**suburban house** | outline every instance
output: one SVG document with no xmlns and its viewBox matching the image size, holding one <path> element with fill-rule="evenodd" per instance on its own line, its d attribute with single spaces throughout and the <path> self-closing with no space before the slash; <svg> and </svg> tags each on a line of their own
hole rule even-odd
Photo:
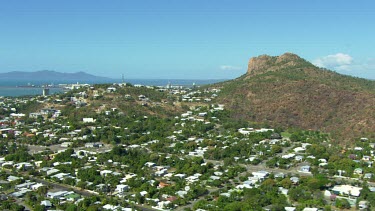
<svg viewBox="0 0 375 211">
<path fill-rule="evenodd" d="M 121 185 L 117 185 L 115 191 L 120 192 L 118 193 L 122 193 L 125 192 L 129 190 L 129 186 L 128 185 L 124 185 L 120 184 Z"/>
<path fill-rule="evenodd" d="M 69 192 L 67 191 L 60 191 L 56 192 L 49 192 L 47 193 L 47 197 L 53 199 L 58 199 L 64 196 L 69 194 Z"/>
<path fill-rule="evenodd" d="M 44 200 L 42 201 L 41 201 L 40 205 L 42 205 L 47 208 L 48 208 L 52 207 L 52 203 L 48 200 Z"/>
<path fill-rule="evenodd" d="M 92 118 L 84 118 L 82 119 L 83 123 L 94 123 L 96 120 Z"/>
<path fill-rule="evenodd" d="M 337 195 L 346 196 L 351 196 L 358 197 L 360 196 L 360 192 L 362 189 L 362 188 L 354 186 L 348 185 L 337 185 L 333 187 L 332 192 Z"/>
<path fill-rule="evenodd" d="M 265 171 L 259 171 L 255 172 L 252 172 L 253 176 L 258 179 L 260 180 L 264 180 L 265 179 L 269 176 L 269 172 Z"/>
<path fill-rule="evenodd" d="M 310 173 L 310 166 L 306 165 L 305 166 L 301 166 L 299 171 L 301 172 Z"/>
</svg>

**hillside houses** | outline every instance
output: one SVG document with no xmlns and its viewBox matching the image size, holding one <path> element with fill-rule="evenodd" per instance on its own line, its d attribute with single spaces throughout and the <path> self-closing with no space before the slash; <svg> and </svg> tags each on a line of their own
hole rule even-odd
<svg viewBox="0 0 375 211">
<path fill-rule="evenodd" d="M 143 86 L 135 87 L 130 85 L 106 84 L 84 88 L 60 97 L 49 96 L 38 100 L 42 104 L 32 112 L 24 112 L 9 102 L 0 103 L 10 111 L 0 118 L 1 140 L 2 154 L 0 160 L 0 166 L 8 174 L 0 179 L 0 185 L 6 189 L 7 196 L 21 199 L 32 194 L 37 196 L 37 205 L 43 204 L 53 210 L 64 210 L 69 205 L 76 206 L 77 211 L 86 203 L 99 209 L 121 209 L 151 207 L 174 210 L 188 208 L 196 210 L 207 210 L 214 209 L 223 210 L 237 203 L 243 207 L 260 203 L 259 207 L 252 207 L 247 210 L 272 209 L 273 204 L 279 202 L 285 210 L 306 210 L 325 209 L 325 205 L 333 205 L 342 199 L 355 200 L 361 195 L 363 181 L 372 184 L 374 177 L 372 166 L 374 159 L 374 151 L 370 143 L 375 142 L 372 138 L 358 140 L 351 148 L 335 151 L 338 146 L 334 146 L 326 136 L 314 131 L 302 131 L 275 129 L 249 122 L 232 122 L 224 104 L 217 104 L 216 99 L 220 94 L 220 90 L 191 88 L 193 89 Z M 81 100 L 88 103 L 84 107 L 78 107 L 73 103 Z M 304 197 L 310 203 L 307 208 L 299 199 Z M 25 116 L 11 116 L 10 113 L 24 113 Z M 54 188 L 51 183 L 61 184 L 61 188 Z M 255 203 L 242 203 L 248 200 L 257 199 Z M 76 196 L 79 191 L 84 191 L 84 196 Z M 374 188 L 370 185 L 368 189 L 371 193 Z M 305 194 L 298 198 L 295 193 Z M 326 192 L 330 197 L 322 198 Z M 319 206 L 316 201 L 322 202 Z"/>
</svg>

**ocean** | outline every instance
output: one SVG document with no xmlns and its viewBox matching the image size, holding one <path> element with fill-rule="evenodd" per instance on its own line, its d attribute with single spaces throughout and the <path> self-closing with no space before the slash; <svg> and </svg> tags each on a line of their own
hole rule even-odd
<svg viewBox="0 0 375 211">
<path fill-rule="evenodd" d="M 38 88 L 40 87 L 35 88 L 31 87 L 11 87 L 5 86 L 7 87 L 0 86 L 0 96 L 9 97 L 29 96 L 34 95 L 32 96 L 38 95 L 42 95 L 43 91 L 43 88 Z M 63 89 L 59 88 L 50 88 L 49 93 L 50 94 L 60 93 L 63 92 Z"/>
<path fill-rule="evenodd" d="M 53 81 L 35 80 L 26 81 L 22 80 L 18 81 L 9 81 L 0 79 L 0 96 L 13 97 L 36 95 L 42 95 L 43 88 L 41 88 L 42 85 L 46 85 L 73 84 L 77 83 L 86 84 L 118 83 L 120 83 L 123 81 L 114 79 L 113 80 L 97 81 L 87 81 L 83 80 L 75 81 L 65 81 L 57 80 Z M 129 79 L 124 81 L 127 83 L 147 85 L 160 86 L 165 86 L 170 83 L 171 85 L 190 86 L 194 84 L 198 85 L 202 85 L 211 84 L 223 81 L 226 79 L 221 80 L 217 79 L 209 80 L 203 80 L 181 79 Z M 50 94 L 59 93 L 63 92 L 63 88 L 50 88 Z M 34 85 L 37 87 L 30 87 L 27 85 Z"/>
</svg>

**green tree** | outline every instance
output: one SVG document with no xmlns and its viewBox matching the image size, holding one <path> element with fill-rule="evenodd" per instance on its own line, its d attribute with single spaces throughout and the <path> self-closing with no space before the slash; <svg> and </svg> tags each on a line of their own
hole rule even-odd
<svg viewBox="0 0 375 211">
<path fill-rule="evenodd" d="M 11 206 L 11 210 L 14 211 L 24 211 L 25 209 L 25 207 L 24 206 L 13 203 Z"/>
<path fill-rule="evenodd" d="M 337 198 L 335 204 L 336 207 L 340 209 L 350 209 L 351 207 L 349 202 L 347 201 L 349 200 Z"/>
<path fill-rule="evenodd" d="M 284 178 L 280 183 L 283 188 L 289 189 L 292 185 L 292 183 L 290 179 L 288 178 Z"/>
<path fill-rule="evenodd" d="M 224 208 L 224 210 L 233 211 L 240 211 L 245 210 L 242 208 L 244 208 L 243 206 L 244 204 L 240 202 L 234 202 L 227 204 Z"/>
<path fill-rule="evenodd" d="M 37 193 L 42 196 L 45 196 L 46 195 L 48 191 L 48 187 L 46 186 L 42 186 L 37 189 Z"/>
<path fill-rule="evenodd" d="M 332 210 L 330 205 L 326 205 L 324 208 L 324 211 L 331 211 Z"/>
<path fill-rule="evenodd" d="M 43 205 L 37 205 L 34 207 L 34 211 L 44 211 L 45 210 L 45 206 Z"/>
<path fill-rule="evenodd" d="M 294 201 L 301 202 L 308 201 L 306 200 L 312 199 L 312 195 L 311 192 L 307 191 L 304 187 L 298 186 L 297 187 L 290 189 L 288 193 L 290 199 Z"/>
<path fill-rule="evenodd" d="M 282 147 L 277 145 L 273 145 L 271 151 L 273 154 L 280 153 L 282 152 Z"/>
<path fill-rule="evenodd" d="M 73 204 L 69 204 L 69 206 L 68 204 L 65 210 L 68 211 L 78 211 L 78 207 L 77 206 Z"/>
<path fill-rule="evenodd" d="M 138 204 L 143 204 L 145 200 L 145 199 L 140 193 L 136 193 L 135 198 Z"/>
</svg>

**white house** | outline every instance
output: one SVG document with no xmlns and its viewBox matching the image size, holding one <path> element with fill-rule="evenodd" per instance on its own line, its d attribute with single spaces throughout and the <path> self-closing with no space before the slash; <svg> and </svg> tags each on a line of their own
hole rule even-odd
<svg viewBox="0 0 375 211">
<path fill-rule="evenodd" d="M 83 123 L 92 123 L 96 121 L 94 118 L 84 118 L 82 119 Z"/>
<path fill-rule="evenodd" d="M 15 165 L 13 166 L 19 170 L 25 170 L 33 168 L 33 165 L 30 163 L 26 162 L 23 162 L 19 163 L 13 164 Z"/>
<path fill-rule="evenodd" d="M 68 194 L 70 192 L 66 191 L 60 191 L 56 192 L 49 192 L 47 193 L 47 197 L 53 199 L 57 199 L 62 197 Z"/>
<path fill-rule="evenodd" d="M 299 180 L 299 178 L 297 177 L 291 177 L 290 180 L 293 184 L 298 184 Z"/>
<path fill-rule="evenodd" d="M 371 179 L 373 177 L 373 173 L 368 173 L 364 174 L 364 177 L 362 178 L 367 179 Z"/>
<path fill-rule="evenodd" d="M 185 174 L 179 173 L 181 174 L 176 174 L 173 176 L 181 178 L 182 179 L 186 177 L 186 174 Z"/>
<path fill-rule="evenodd" d="M 361 168 L 358 168 L 354 169 L 354 174 L 363 174 L 363 169 Z"/>
<path fill-rule="evenodd" d="M 122 193 L 125 192 L 129 190 L 129 186 L 127 185 L 123 185 L 119 184 L 121 185 L 117 185 L 115 191 L 120 192 L 118 193 Z"/>
<path fill-rule="evenodd" d="M 281 172 L 277 173 L 275 173 L 274 177 L 277 178 L 285 178 L 285 174 Z"/>
<path fill-rule="evenodd" d="M 30 186 L 31 190 L 35 190 L 33 191 L 39 190 L 37 189 L 44 186 L 46 186 L 41 183 L 38 183 Z"/>
<path fill-rule="evenodd" d="M 55 178 L 59 180 L 64 180 L 62 179 L 66 178 L 70 176 L 70 173 L 60 173 L 56 174 L 52 176 L 51 177 L 51 178 Z"/>
<path fill-rule="evenodd" d="M 301 162 L 303 161 L 303 156 L 299 155 L 298 154 L 295 158 L 296 161 Z"/>
<path fill-rule="evenodd" d="M 61 147 L 67 148 L 71 146 L 72 146 L 73 142 L 63 142 L 61 145 Z"/>
<path fill-rule="evenodd" d="M 169 201 L 160 201 L 162 202 L 158 202 L 158 206 L 157 207 L 158 209 L 162 209 L 162 210 L 166 208 L 168 205 L 168 204 L 172 203 Z"/>
<path fill-rule="evenodd" d="M 258 178 L 263 180 L 264 179 L 269 175 L 269 172 L 265 171 L 256 171 L 258 172 L 254 172 L 252 173 L 254 177 Z"/>
<path fill-rule="evenodd" d="M 7 181 L 11 182 L 14 181 L 22 179 L 21 177 L 18 177 L 10 175 L 9 177 L 8 175 Z"/>
<path fill-rule="evenodd" d="M 85 146 L 85 148 L 99 148 L 104 146 L 104 144 L 100 143 L 86 143 Z"/>
<path fill-rule="evenodd" d="M 297 152 L 301 152 L 305 151 L 305 148 L 301 147 L 297 147 L 293 149 L 295 153 L 296 152 L 297 154 Z"/>
<path fill-rule="evenodd" d="M 148 167 L 152 167 L 156 166 L 156 163 L 150 162 L 146 162 L 144 165 Z"/>
<path fill-rule="evenodd" d="M 177 191 L 176 194 L 177 195 L 182 198 L 184 198 L 185 194 L 186 196 L 188 192 L 183 190 L 179 191 Z"/>
<path fill-rule="evenodd" d="M 304 208 L 303 211 L 317 211 L 320 209 L 316 208 Z"/>
<path fill-rule="evenodd" d="M 116 92 L 117 89 L 114 87 L 108 87 L 107 90 L 107 92 L 111 93 L 112 92 Z"/>
<path fill-rule="evenodd" d="M 52 203 L 48 200 L 45 200 L 41 201 L 40 205 L 42 205 L 47 208 L 52 207 Z"/>
<path fill-rule="evenodd" d="M 210 179 L 213 180 L 220 180 L 220 177 L 216 176 L 210 176 Z"/>
<path fill-rule="evenodd" d="M 311 173 L 310 172 L 310 166 L 306 165 L 307 166 L 301 166 L 299 172 Z"/>
<path fill-rule="evenodd" d="M 102 176 L 106 176 L 107 174 L 111 174 L 114 172 L 110 170 L 103 170 L 101 171 L 100 172 L 101 177 Z"/>
<path fill-rule="evenodd" d="M 358 204 L 359 210 L 367 210 L 369 206 L 369 202 L 367 201 L 360 201 Z"/>
<path fill-rule="evenodd" d="M 364 149 L 361 147 L 355 147 L 354 150 L 358 151 L 362 151 Z"/>
<path fill-rule="evenodd" d="M 244 184 L 237 185 L 236 188 L 237 189 L 242 189 L 246 188 L 249 189 L 253 188 L 251 185 L 247 184 L 244 183 Z M 226 193 L 225 196 L 229 197 L 231 195 L 229 193 Z M 222 195 L 221 193 L 220 195 Z M 229 194 L 229 196 L 227 195 Z"/>
<path fill-rule="evenodd" d="M 50 169 L 46 171 L 47 176 L 52 175 L 60 171 L 60 170 L 53 168 Z"/>
<path fill-rule="evenodd" d="M 344 195 L 353 196 L 357 197 L 360 196 L 360 192 L 362 189 L 362 188 L 354 186 L 348 185 L 337 185 L 331 190 L 337 195 Z"/>
<path fill-rule="evenodd" d="M 290 154 L 282 155 L 283 160 L 284 159 L 289 159 L 294 157 L 296 155 L 293 153 L 288 153 Z"/>
<path fill-rule="evenodd" d="M 16 191 L 17 190 L 20 190 L 25 188 L 28 189 L 33 185 L 36 183 L 34 182 L 26 182 L 15 186 Z"/>
</svg>

